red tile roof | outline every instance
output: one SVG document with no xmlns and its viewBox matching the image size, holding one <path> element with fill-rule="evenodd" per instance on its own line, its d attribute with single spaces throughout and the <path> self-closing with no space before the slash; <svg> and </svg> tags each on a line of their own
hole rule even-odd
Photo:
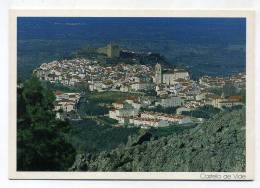
<svg viewBox="0 0 260 188">
<path fill-rule="evenodd" d="M 56 90 L 55 95 L 59 96 L 57 95 L 61 95 L 64 94 L 60 91 L 57 91 Z"/>
</svg>

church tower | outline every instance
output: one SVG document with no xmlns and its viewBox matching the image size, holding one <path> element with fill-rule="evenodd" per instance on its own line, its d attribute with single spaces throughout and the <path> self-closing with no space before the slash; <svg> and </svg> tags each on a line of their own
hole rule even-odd
<svg viewBox="0 0 260 188">
<path fill-rule="evenodd" d="M 161 84 L 162 80 L 162 74 L 161 65 L 157 63 L 155 66 L 155 83 L 157 84 Z"/>
</svg>

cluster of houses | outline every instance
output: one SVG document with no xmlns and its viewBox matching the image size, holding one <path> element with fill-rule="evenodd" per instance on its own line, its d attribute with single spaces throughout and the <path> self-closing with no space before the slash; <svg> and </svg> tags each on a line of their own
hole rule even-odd
<svg viewBox="0 0 260 188">
<path fill-rule="evenodd" d="M 86 59 L 82 59 L 76 58 L 76 59 L 56 61 L 51 62 L 42 64 L 41 66 L 34 70 L 34 73 L 39 79 L 48 81 L 51 83 L 57 83 L 61 84 L 65 86 L 75 86 L 82 85 L 89 88 L 90 91 L 96 91 L 100 92 L 107 91 L 112 91 L 131 92 L 152 90 L 154 87 L 154 83 L 152 82 L 153 70 L 152 66 L 135 64 L 134 65 L 124 64 L 120 64 L 103 66 L 95 60 Z"/>
<path fill-rule="evenodd" d="M 242 101 L 242 100 L 241 96 L 230 96 L 226 98 L 220 97 L 216 97 L 212 100 L 211 105 L 215 107 L 216 108 L 228 108 L 241 105 L 245 105 L 244 104 Z"/>
<path fill-rule="evenodd" d="M 143 127 L 151 126 L 158 127 L 168 126 L 172 124 L 184 124 L 192 122 L 191 117 L 183 116 L 182 113 L 186 111 L 192 111 L 198 108 L 206 105 L 210 105 L 216 108 L 228 108 L 240 105 L 245 105 L 242 101 L 242 96 L 236 95 L 240 90 L 245 89 L 245 74 L 240 73 L 229 77 L 214 77 L 204 76 L 198 82 L 191 80 L 187 71 L 183 70 L 163 71 L 160 65 L 158 63 L 155 67 L 155 72 L 153 77 L 154 89 L 157 95 L 153 98 L 149 97 L 143 97 L 138 103 L 138 100 L 131 101 L 129 100 L 113 103 L 113 108 L 109 113 L 109 117 L 117 120 L 121 123 L 128 123 Z M 158 107 L 159 106 L 165 108 L 176 107 L 176 115 L 171 115 L 153 112 L 139 112 L 140 107 L 151 109 Z M 220 96 L 212 91 L 212 89 L 221 89 L 222 95 Z M 142 103 L 146 100 L 146 106 Z"/>
<path fill-rule="evenodd" d="M 240 105 L 244 105 L 240 96 L 231 96 L 226 98 L 218 97 L 196 101 L 185 101 L 182 97 L 172 96 L 174 97 L 162 98 L 150 98 L 150 99 L 138 97 L 131 97 L 124 101 L 117 101 L 112 104 L 113 106 L 109 112 L 109 117 L 118 121 L 119 124 L 130 124 L 144 128 L 151 127 L 162 127 L 179 124 L 179 125 L 191 123 L 195 121 L 197 122 L 203 120 L 200 118 L 193 118 L 181 114 L 186 111 L 190 112 L 194 110 L 199 107 L 207 105 L 211 105 L 217 108 L 223 109 L 221 108 L 227 107 L 227 108 Z M 176 107 L 176 114 L 159 113 L 151 110 L 159 106 L 165 108 Z M 149 109 L 149 111 L 145 111 L 142 109 Z"/>
<path fill-rule="evenodd" d="M 56 99 L 54 103 L 54 110 L 56 113 L 56 118 L 59 119 L 63 119 L 68 118 L 72 119 L 77 118 L 77 105 L 79 101 L 80 97 L 80 93 L 64 93 L 60 91 L 56 91 L 55 93 Z"/>
<path fill-rule="evenodd" d="M 222 88 L 225 84 L 229 83 L 233 85 L 234 87 L 239 88 L 245 88 L 246 81 L 246 77 L 245 73 L 239 73 L 234 75 L 233 75 L 229 77 L 218 77 L 204 76 L 199 79 L 199 84 L 206 87 L 211 87 Z"/>
<path fill-rule="evenodd" d="M 91 71 L 95 71 L 94 65 L 98 63 L 95 61 L 84 59 L 73 59 L 71 60 L 70 60 L 53 61 L 49 63 L 44 63 L 39 67 L 32 72 L 39 78 L 39 79 L 48 81 L 51 83 L 59 83 L 66 86 L 74 86 L 78 84 L 83 83 L 91 77 Z"/>
<path fill-rule="evenodd" d="M 181 115 L 183 111 L 191 111 L 206 105 L 211 105 L 217 108 L 234 107 L 232 106 L 243 105 L 242 98 L 238 94 L 241 90 L 245 89 L 246 76 L 243 72 L 229 77 L 217 77 L 203 76 L 197 81 L 191 79 L 188 71 L 181 69 L 168 69 L 164 70 L 158 62 L 153 68 L 151 65 L 129 64 L 120 63 L 113 65 L 103 65 L 95 60 L 85 59 L 77 59 L 56 61 L 42 64 L 40 67 L 34 70 L 34 74 L 39 78 L 53 83 L 58 83 L 68 87 L 80 85 L 84 85 L 91 91 L 103 92 L 108 91 L 118 91 L 122 92 L 140 94 L 138 97 L 133 96 L 124 101 L 117 101 L 112 104 L 113 108 L 109 112 L 109 117 L 117 120 L 121 124 L 131 124 L 143 127 L 151 126 L 156 127 L 168 126 L 172 124 L 184 124 L 192 121 L 189 117 Z M 70 115 L 77 111 L 77 104 L 80 98 L 80 93 L 66 93 L 56 92 L 55 110 L 59 119 L 63 119 L 65 115 Z M 171 115 L 152 112 L 140 112 L 144 109 L 149 109 L 149 111 L 159 106 L 163 108 L 176 107 L 176 115 Z M 223 91 L 221 96 L 211 91 L 212 89 L 219 89 Z M 150 92 L 153 94 L 147 95 L 146 92 Z"/>
<path fill-rule="evenodd" d="M 163 127 L 175 124 L 185 124 L 190 123 L 192 122 L 190 117 L 181 115 L 171 115 L 164 113 L 160 113 L 149 111 L 143 111 L 139 109 L 143 108 L 152 107 L 151 104 L 153 103 L 158 106 L 162 104 L 157 102 L 159 101 L 152 100 L 148 101 L 147 99 L 143 100 L 139 97 L 132 96 L 130 97 L 124 101 L 119 101 L 115 102 L 112 104 L 113 108 L 109 111 L 109 117 L 113 119 L 118 120 L 119 124 L 131 124 L 135 126 L 139 126 L 143 128 L 150 127 Z M 163 102 L 163 105 L 166 105 L 166 107 L 176 107 L 181 105 L 181 99 L 178 97 L 171 97 L 167 99 L 162 100 L 166 100 L 170 103 Z"/>
</svg>

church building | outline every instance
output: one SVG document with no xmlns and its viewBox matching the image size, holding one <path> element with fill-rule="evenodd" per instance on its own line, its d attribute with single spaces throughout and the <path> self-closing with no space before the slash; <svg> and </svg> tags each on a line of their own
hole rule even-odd
<svg viewBox="0 0 260 188">
<path fill-rule="evenodd" d="M 157 84 L 163 84 L 161 83 L 168 85 L 172 85 L 177 82 L 175 81 L 178 79 L 182 79 L 189 80 L 190 78 L 189 74 L 186 70 L 180 69 L 176 69 L 172 70 L 162 71 L 161 65 L 157 63 L 155 66 L 155 75 L 154 82 Z"/>
</svg>

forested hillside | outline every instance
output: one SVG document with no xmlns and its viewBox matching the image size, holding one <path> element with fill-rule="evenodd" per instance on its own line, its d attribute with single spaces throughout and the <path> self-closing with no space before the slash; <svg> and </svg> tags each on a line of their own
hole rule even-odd
<svg viewBox="0 0 260 188">
<path fill-rule="evenodd" d="M 197 172 L 201 171 L 224 172 L 245 171 L 245 109 L 228 112 L 222 112 L 212 118 L 206 122 L 192 129 L 189 129 L 181 133 L 171 135 L 157 139 L 151 132 L 147 131 L 141 135 L 129 138 L 128 143 L 124 146 L 119 147 L 109 152 L 104 151 L 98 154 L 88 153 L 78 155 L 76 160 L 71 170 L 80 171 L 150 171 Z"/>
</svg>

